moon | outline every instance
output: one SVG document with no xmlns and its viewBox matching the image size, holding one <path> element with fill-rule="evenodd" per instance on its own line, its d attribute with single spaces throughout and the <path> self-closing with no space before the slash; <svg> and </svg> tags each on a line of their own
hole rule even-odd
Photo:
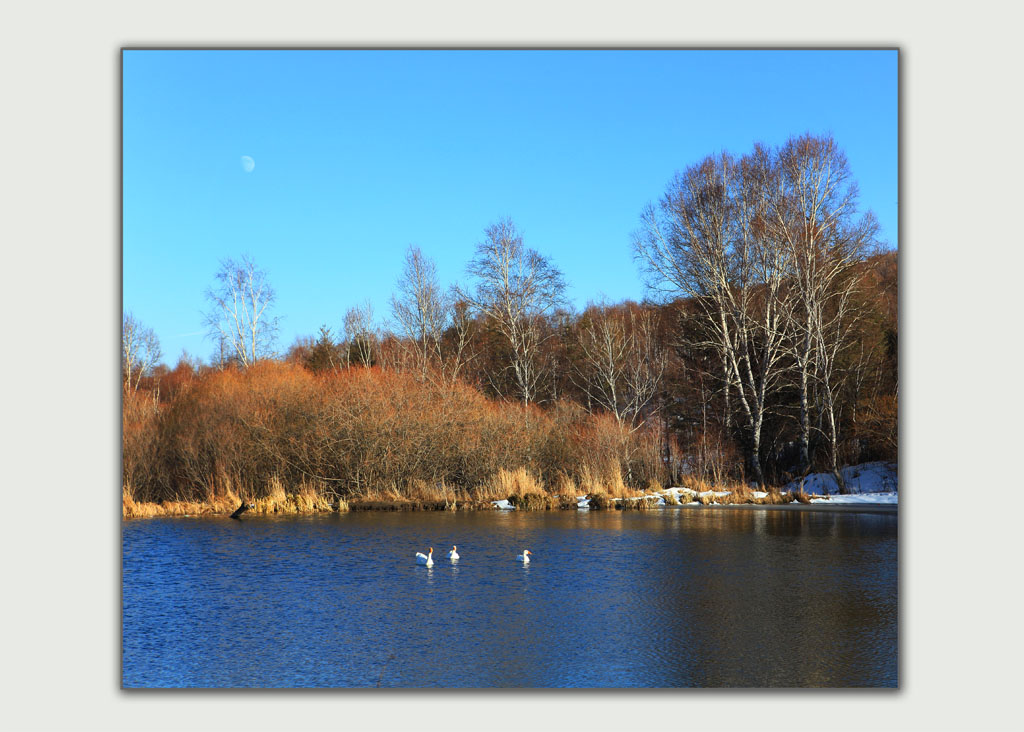
<svg viewBox="0 0 1024 732">
<path fill-rule="evenodd" d="M 255 162 L 253 158 L 247 155 L 243 155 L 241 158 L 241 163 L 243 170 L 247 173 L 252 172 L 255 167 Z"/>
</svg>

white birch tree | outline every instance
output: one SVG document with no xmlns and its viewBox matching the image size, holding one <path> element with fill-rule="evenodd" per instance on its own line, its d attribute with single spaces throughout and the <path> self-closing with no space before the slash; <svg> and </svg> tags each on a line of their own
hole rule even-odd
<svg viewBox="0 0 1024 732">
<path fill-rule="evenodd" d="M 466 270 L 476 279 L 475 292 L 464 296 L 496 329 L 509 346 L 511 357 L 509 366 L 518 395 L 524 403 L 535 402 L 543 373 L 542 344 L 552 335 L 543 328 L 543 318 L 552 312 L 562 302 L 565 285 L 561 272 L 544 256 L 524 246 L 522 237 L 511 220 L 504 219 L 485 229 L 485 239 L 477 245 L 476 254 Z"/>
<path fill-rule="evenodd" d="M 343 319 L 347 358 L 355 361 L 366 368 L 373 365 L 377 356 L 380 338 L 380 334 L 374 325 L 374 319 L 372 303 L 368 300 L 361 305 L 355 306 L 348 309 Z"/>
<path fill-rule="evenodd" d="M 716 351 L 722 366 L 722 381 L 727 394 L 735 393 L 750 436 L 748 448 L 754 480 L 759 484 L 765 483 L 761 462 L 761 433 L 772 393 L 782 374 L 785 336 L 783 317 L 789 296 L 780 248 L 763 226 L 764 191 L 772 171 L 768 152 L 759 146 L 738 162 L 726 153 L 706 159 L 675 176 L 658 206 L 648 206 L 642 214 L 642 227 L 634 237 L 634 250 L 651 287 L 668 295 L 688 297 L 696 304 L 698 335 L 690 345 Z"/>
<path fill-rule="evenodd" d="M 222 354 L 226 350 L 244 369 L 252 366 L 259 358 L 271 356 L 277 333 L 279 319 L 271 314 L 271 309 L 276 299 L 276 295 L 264 271 L 258 267 L 250 255 L 243 255 L 242 260 L 224 259 L 215 277 L 215 284 L 205 293 L 211 309 L 204 315 L 209 336 L 219 343 Z"/>
<path fill-rule="evenodd" d="M 665 358 L 657 339 L 655 317 L 650 310 L 636 310 L 630 307 L 614 308 L 603 304 L 589 307 L 580 318 L 577 330 L 577 341 L 580 357 L 573 363 L 574 381 L 587 395 L 588 401 L 611 413 L 623 430 L 634 431 L 642 424 L 642 414 L 657 392 L 665 367 Z"/>
<path fill-rule="evenodd" d="M 801 479 L 812 470 L 810 457 L 812 389 L 819 395 L 819 417 L 829 448 L 829 468 L 843 493 L 846 489 L 838 464 L 839 443 L 838 394 L 845 378 L 837 368 L 840 352 L 849 345 L 858 314 L 853 296 L 858 282 L 854 269 L 864 261 L 875 240 L 878 225 L 870 213 L 856 219 L 858 193 L 846 157 L 832 137 L 805 135 L 790 139 L 777 153 L 778 173 L 769 192 L 768 225 L 785 248 L 790 280 L 794 290 L 793 307 L 787 312 L 793 337 L 793 357 L 799 375 Z"/>
<path fill-rule="evenodd" d="M 158 339 L 153 330 L 146 327 L 126 311 L 123 316 L 121 359 L 123 386 L 126 391 L 137 392 L 142 377 L 149 373 L 160 359 L 162 355 Z"/>
<path fill-rule="evenodd" d="M 457 287 L 444 292 L 439 283 L 434 262 L 422 254 L 418 248 L 411 246 L 407 252 L 403 273 L 398 282 L 398 290 L 392 299 L 392 312 L 400 333 L 403 337 L 402 343 L 420 379 L 425 380 L 436 374 L 446 381 L 455 382 L 464 364 L 471 334 L 468 313 L 464 303 L 460 302 Z"/>
</svg>

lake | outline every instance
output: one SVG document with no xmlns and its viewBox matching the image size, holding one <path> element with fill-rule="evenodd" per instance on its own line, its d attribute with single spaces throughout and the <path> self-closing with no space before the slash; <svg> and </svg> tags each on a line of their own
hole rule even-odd
<svg viewBox="0 0 1024 732">
<path fill-rule="evenodd" d="M 355 513 L 314 516 L 130 520 L 122 525 L 122 682 L 124 687 L 889 687 L 897 686 L 897 515 L 876 513 L 695 507 L 645 511 Z M 416 566 L 414 554 L 434 547 L 434 567 Z M 445 556 L 454 543 L 462 557 L 453 565 Z M 514 556 L 531 549 L 533 562 L 524 566 Z"/>
</svg>

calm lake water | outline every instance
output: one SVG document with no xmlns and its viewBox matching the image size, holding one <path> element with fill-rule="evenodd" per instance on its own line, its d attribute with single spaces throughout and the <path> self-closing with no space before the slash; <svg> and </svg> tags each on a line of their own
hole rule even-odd
<svg viewBox="0 0 1024 732">
<path fill-rule="evenodd" d="M 356 513 L 315 517 L 133 520 L 123 523 L 123 686 L 130 687 L 894 687 L 897 683 L 897 518 L 895 514 L 677 508 L 646 512 L 576 512 Z M 414 553 L 434 546 L 435 567 L 416 566 Z M 513 560 L 525 547 L 533 552 L 533 562 L 525 566 Z M 444 558 L 454 542 L 463 557 L 454 565 Z"/>
</svg>

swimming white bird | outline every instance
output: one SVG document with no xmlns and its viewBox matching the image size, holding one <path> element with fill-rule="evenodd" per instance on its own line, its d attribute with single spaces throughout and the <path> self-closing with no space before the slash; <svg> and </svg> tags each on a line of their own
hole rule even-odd
<svg viewBox="0 0 1024 732">
<path fill-rule="evenodd" d="M 522 554 L 516 556 L 516 560 L 521 562 L 525 564 L 530 562 L 529 555 L 532 553 L 528 550 L 524 550 Z"/>
<path fill-rule="evenodd" d="M 451 551 L 447 555 L 450 560 L 458 560 L 460 557 L 456 550 L 456 546 L 454 544 Z"/>
<path fill-rule="evenodd" d="M 429 554 L 425 555 L 423 553 L 419 552 L 416 553 L 417 564 L 424 565 L 428 567 L 433 567 L 432 552 L 432 546 L 429 550 Z"/>
</svg>

